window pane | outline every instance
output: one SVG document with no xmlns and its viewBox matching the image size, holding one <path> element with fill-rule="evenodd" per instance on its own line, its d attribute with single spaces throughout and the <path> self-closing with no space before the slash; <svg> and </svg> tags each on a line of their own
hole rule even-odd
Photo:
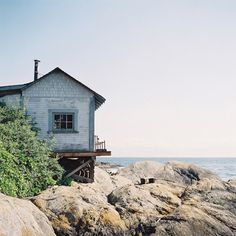
<svg viewBox="0 0 236 236">
<path fill-rule="evenodd" d="M 61 127 L 61 123 L 59 122 L 54 122 L 54 129 L 60 129 Z"/>
<path fill-rule="evenodd" d="M 62 120 L 61 125 L 61 129 L 66 129 L 66 122 L 63 122 Z"/>
<path fill-rule="evenodd" d="M 72 122 L 68 122 L 67 125 L 67 129 L 72 129 Z"/>
<path fill-rule="evenodd" d="M 61 115 L 61 120 L 62 122 L 66 122 L 66 115 Z"/>
<path fill-rule="evenodd" d="M 67 115 L 67 121 L 71 121 L 72 123 L 72 115 Z"/>
<path fill-rule="evenodd" d="M 60 115 L 54 115 L 54 119 L 55 121 L 59 121 L 60 119 Z"/>
</svg>

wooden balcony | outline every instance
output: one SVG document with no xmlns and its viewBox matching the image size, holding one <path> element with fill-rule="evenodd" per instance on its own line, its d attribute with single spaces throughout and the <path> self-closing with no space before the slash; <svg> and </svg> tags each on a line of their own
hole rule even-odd
<svg viewBox="0 0 236 236">
<path fill-rule="evenodd" d="M 100 141 L 99 137 L 97 136 L 95 136 L 94 141 L 94 151 L 97 152 L 102 152 L 107 150 L 106 147 L 106 142 L 104 141 Z"/>
<path fill-rule="evenodd" d="M 92 151 L 73 150 L 59 151 L 55 151 L 55 153 L 62 157 L 66 158 L 70 158 L 87 157 L 106 156 L 111 156 L 111 151 L 108 151 L 106 148 L 106 142 L 104 141 L 100 141 L 98 137 L 99 136 L 95 136 L 94 143 L 94 150 Z"/>
</svg>

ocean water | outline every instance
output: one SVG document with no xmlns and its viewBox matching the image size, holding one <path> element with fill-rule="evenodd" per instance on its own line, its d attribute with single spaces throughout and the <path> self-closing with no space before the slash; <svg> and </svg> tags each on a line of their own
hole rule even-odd
<svg viewBox="0 0 236 236">
<path fill-rule="evenodd" d="M 191 163 L 207 169 L 210 170 L 215 173 L 223 179 L 223 180 L 236 179 L 236 158 L 173 158 L 151 158 L 145 157 L 141 158 L 141 157 L 137 158 L 121 157 L 98 157 L 97 160 L 100 161 L 107 162 L 120 165 L 126 167 L 132 163 L 139 161 L 149 160 L 154 161 L 160 162 L 161 163 L 165 163 L 169 161 L 175 160 L 177 161 Z"/>
</svg>

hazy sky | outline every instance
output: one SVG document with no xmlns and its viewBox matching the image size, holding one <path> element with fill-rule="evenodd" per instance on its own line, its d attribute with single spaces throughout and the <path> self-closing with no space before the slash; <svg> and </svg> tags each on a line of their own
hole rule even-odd
<svg viewBox="0 0 236 236">
<path fill-rule="evenodd" d="M 40 59 L 39 72 L 44 74 L 58 66 L 104 96 L 108 101 L 96 112 L 96 133 L 107 141 L 108 146 L 113 152 L 113 156 L 152 156 L 163 157 L 170 156 L 225 157 L 236 156 L 236 0 L 93 0 L 14 0 L 0 0 L 0 85 L 24 83 L 33 80 L 33 59 Z"/>
</svg>

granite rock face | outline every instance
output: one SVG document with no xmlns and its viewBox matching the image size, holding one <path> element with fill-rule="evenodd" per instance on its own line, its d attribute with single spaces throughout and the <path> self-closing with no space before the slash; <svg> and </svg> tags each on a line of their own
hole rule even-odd
<svg viewBox="0 0 236 236">
<path fill-rule="evenodd" d="M 121 235 L 126 229 L 125 223 L 120 217 L 119 213 L 116 211 L 115 207 L 109 204 L 105 195 L 92 188 L 83 185 L 78 187 L 56 187 L 46 190 L 33 201 L 47 216 L 51 222 L 57 235 L 63 236 L 68 235 Z"/>
<path fill-rule="evenodd" d="M 138 184 L 141 178 L 150 178 L 152 177 L 161 180 L 170 181 L 186 185 L 192 184 L 193 182 L 198 181 L 204 179 L 215 179 L 221 180 L 216 175 L 209 171 L 192 164 L 182 163 L 175 161 L 168 162 L 165 164 L 163 164 L 151 161 L 141 161 L 132 164 L 128 167 L 120 170 L 120 175 L 127 178 L 132 180 L 133 183 Z"/>
<path fill-rule="evenodd" d="M 46 236 L 44 235 L 51 236 L 55 236 L 55 234 L 51 225 L 51 224 L 45 215 L 34 205 L 30 201 L 26 200 L 19 199 L 7 196 L 0 194 L 0 235 L 3 236 Z"/>
<path fill-rule="evenodd" d="M 33 203 L 41 209 L 50 220 L 57 235 L 67 235 L 71 236 L 80 235 L 145 235 L 172 236 L 218 236 L 236 236 L 236 180 L 231 180 L 227 182 L 223 181 L 213 173 L 209 171 L 194 165 L 176 162 L 169 162 L 166 164 L 146 161 L 144 162 L 139 162 L 121 170 L 119 174 L 111 176 L 103 170 L 96 168 L 95 173 L 95 183 L 91 184 L 75 184 L 71 187 L 58 186 L 47 190 L 38 196 L 34 198 Z M 155 183 L 139 185 L 140 178 L 155 178 Z"/>
</svg>

